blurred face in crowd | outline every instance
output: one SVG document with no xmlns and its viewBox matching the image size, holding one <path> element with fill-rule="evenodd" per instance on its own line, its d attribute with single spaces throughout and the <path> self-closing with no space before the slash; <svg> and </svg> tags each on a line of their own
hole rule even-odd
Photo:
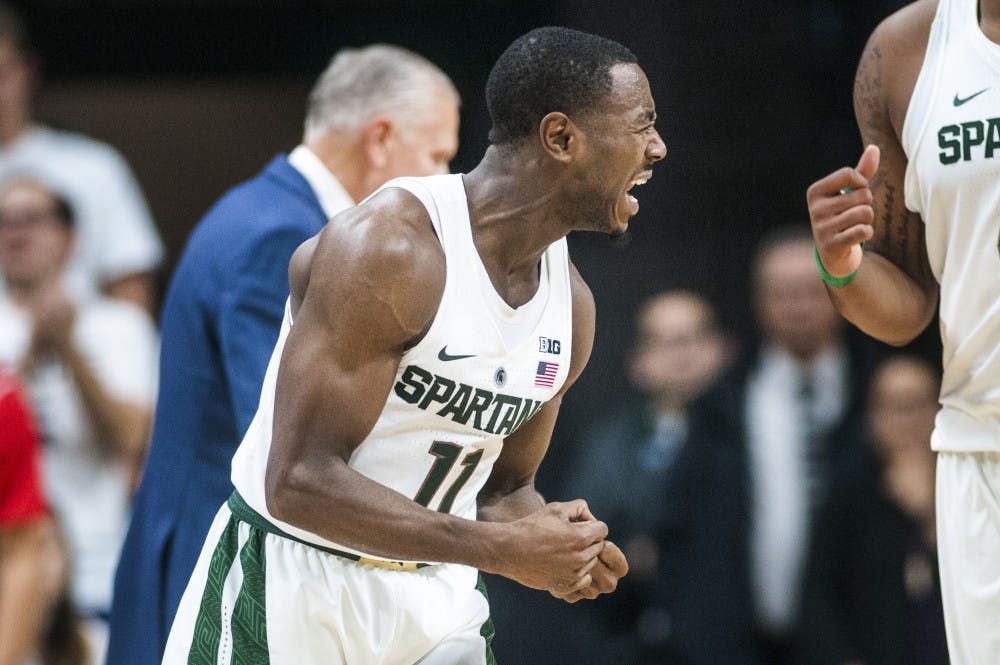
<svg viewBox="0 0 1000 665">
<path fill-rule="evenodd" d="M 831 302 L 815 266 L 811 243 L 807 240 L 793 240 L 769 248 L 759 257 L 756 269 L 756 304 L 759 329 L 765 340 L 782 348 L 799 358 L 808 359 L 830 345 L 840 333 L 842 322 Z"/>
<path fill-rule="evenodd" d="M 365 198 L 386 182 L 394 178 L 408 176 L 417 177 L 449 173 L 449 163 L 457 152 L 459 120 L 458 101 L 449 89 L 435 83 L 438 89 L 430 98 L 427 108 L 414 109 L 412 113 L 400 113 L 398 118 L 383 116 L 370 121 L 362 130 L 367 162 L 359 188 L 351 193 L 358 200 Z"/>
<path fill-rule="evenodd" d="M 938 407 L 939 382 L 936 374 L 926 363 L 910 358 L 894 358 L 883 364 L 873 376 L 870 395 L 869 414 L 871 429 L 880 451 L 884 456 L 891 457 L 906 455 L 932 456 L 930 440 Z"/>
<path fill-rule="evenodd" d="M 415 121 L 412 126 L 404 122 L 397 125 L 395 146 L 389 152 L 384 174 L 385 180 L 405 176 L 423 176 L 449 173 L 449 163 L 455 156 L 458 146 L 459 110 L 454 96 L 442 86 L 440 92 L 431 103 L 432 107 L 429 113 L 421 114 L 423 121 Z"/>
<path fill-rule="evenodd" d="M 723 368 L 727 355 L 727 344 L 713 324 L 713 315 L 707 303 L 693 294 L 674 292 L 655 297 L 644 306 L 638 318 L 637 338 L 629 367 L 632 384 L 641 392 L 680 405 L 685 404 L 704 390 Z"/>
<path fill-rule="evenodd" d="M 34 183 L 20 182 L 11 185 L 0 191 L 0 270 L 8 284 L 13 287 L 31 285 L 59 274 L 68 257 L 72 246 L 73 232 L 61 221 L 52 196 L 43 186 Z"/>
</svg>

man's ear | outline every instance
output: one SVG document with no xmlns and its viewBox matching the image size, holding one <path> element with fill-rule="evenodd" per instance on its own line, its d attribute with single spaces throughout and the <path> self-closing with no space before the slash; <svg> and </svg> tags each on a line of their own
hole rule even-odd
<svg viewBox="0 0 1000 665">
<path fill-rule="evenodd" d="M 544 149 L 556 160 L 565 163 L 570 163 L 577 155 L 582 147 L 583 139 L 582 134 L 570 118 L 561 112 L 549 112 L 541 121 L 539 125 L 539 135 Z"/>
<path fill-rule="evenodd" d="M 362 149 L 369 163 L 369 167 L 375 169 L 384 168 L 388 161 L 393 137 L 397 130 L 395 123 L 386 116 L 376 116 L 368 121 L 362 128 L 361 135 Z"/>
</svg>

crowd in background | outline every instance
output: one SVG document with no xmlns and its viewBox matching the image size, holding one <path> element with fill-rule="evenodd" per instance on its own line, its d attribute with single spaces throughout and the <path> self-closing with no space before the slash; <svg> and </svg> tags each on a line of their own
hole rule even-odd
<svg viewBox="0 0 1000 665">
<path fill-rule="evenodd" d="M 558 470 L 544 487 L 551 499 L 586 498 L 628 556 L 632 569 L 616 593 L 595 602 L 566 605 L 493 577 L 489 581 L 498 660 L 509 663 L 561 662 L 681 665 L 936 665 L 946 663 L 934 544 L 933 457 L 929 444 L 940 373 L 922 355 L 892 354 L 848 327 L 833 310 L 814 264 L 805 212 L 757 240 L 746 275 L 753 321 L 727 326 L 716 295 L 686 288 L 663 289 L 634 307 L 634 322 L 598 319 L 598 326 L 620 326 L 633 333 L 617 372 L 628 378 L 628 393 L 603 395 L 597 406 L 558 431 L 552 450 Z M 0 665 L 80 665 L 103 662 L 114 572 L 152 425 L 158 367 L 156 272 L 165 256 L 136 178 L 116 149 L 82 135 L 48 128 L 34 118 L 31 95 L 38 78 L 24 28 L 12 11 L 0 10 L 0 426 Z M 643 224 L 670 211 L 643 208 Z M 666 143 L 683 126 L 665 129 Z"/>
<path fill-rule="evenodd" d="M 626 372 L 637 396 L 633 401 L 612 399 L 589 424 L 560 486 L 551 490 L 561 498 L 585 496 L 594 512 L 609 521 L 632 566 L 615 593 L 586 607 L 560 605 L 499 579 L 491 579 L 492 607 L 500 633 L 496 643 L 497 658 L 515 662 L 581 662 L 656 665 L 865 665 L 942 664 L 948 663 L 934 544 L 934 454 L 930 448 L 940 377 L 935 365 L 912 353 L 892 352 L 850 329 L 836 313 L 814 268 L 809 228 L 792 225 L 763 237 L 750 268 L 756 336 L 742 341 L 720 326 L 714 307 L 705 297 L 681 289 L 654 294 L 638 309 Z"/>
</svg>

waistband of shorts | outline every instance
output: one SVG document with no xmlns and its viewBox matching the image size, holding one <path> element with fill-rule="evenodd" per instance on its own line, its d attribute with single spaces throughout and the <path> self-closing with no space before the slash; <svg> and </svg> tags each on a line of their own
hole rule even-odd
<svg viewBox="0 0 1000 665">
<path fill-rule="evenodd" d="M 359 563 L 384 569 L 402 571 L 413 571 L 433 565 L 429 563 L 417 562 L 392 561 L 372 558 L 341 550 L 324 546 L 301 539 L 280 529 L 251 507 L 246 502 L 238 492 L 234 491 L 227 501 L 227 505 L 235 518 L 257 529 L 310 547 L 314 549 Z"/>
</svg>

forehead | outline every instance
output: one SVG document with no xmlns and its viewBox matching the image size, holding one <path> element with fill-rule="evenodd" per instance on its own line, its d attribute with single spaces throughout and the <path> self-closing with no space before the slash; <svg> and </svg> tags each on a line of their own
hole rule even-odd
<svg viewBox="0 0 1000 665">
<path fill-rule="evenodd" d="M 818 281 L 810 242 L 806 240 L 790 240 L 773 246 L 764 250 L 758 257 L 756 269 L 758 278 L 763 282 L 781 281 L 790 278 L 805 276 L 811 283 L 813 276 Z"/>
<path fill-rule="evenodd" d="M 425 138 L 432 137 L 438 141 L 453 142 L 457 143 L 459 123 L 459 102 L 453 93 L 442 86 L 438 86 L 437 91 L 418 111 L 402 121 L 401 125 L 406 129 L 422 133 Z"/>
<path fill-rule="evenodd" d="M 635 64 L 620 63 L 611 67 L 610 72 L 612 86 L 607 101 L 607 106 L 612 113 L 624 114 L 628 120 L 648 120 L 653 119 L 649 115 L 655 112 L 655 104 L 652 96 L 647 77 L 639 65 Z"/>
<path fill-rule="evenodd" d="M 707 324 L 710 317 L 708 306 L 695 298 L 677 294 L 669 294 L 654 299 L 647 305 L 642 313 L 641 321 L 644 327 L 648 329 L 656 328 L 679 329 L 700 328 Z"/>
<path fill-rule="evenodd" d="M 10 184 L 0 191 L 0 205 L 9 208 L 18 208 L 49 204 L 52 200 L 52 196 L 43 186 L 29 182 L 16 182 Z"/>
</svg>

